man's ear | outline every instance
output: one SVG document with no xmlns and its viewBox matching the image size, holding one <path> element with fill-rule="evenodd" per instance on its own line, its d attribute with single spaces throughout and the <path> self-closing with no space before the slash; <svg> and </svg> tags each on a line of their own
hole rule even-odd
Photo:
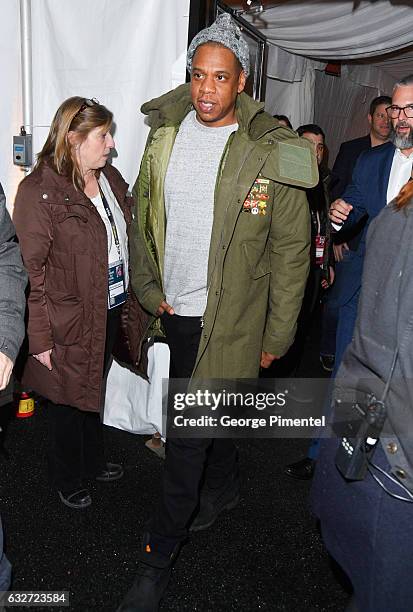
<svg viewBox="0 0 413 612">
<path fill-rule="evenodd" d="M 373 125 L 372 124 L 372 115 L 369 113 L 367 117 L 368 119 L 369 126 Z"/>
<path fill-rule="evenodd" d="M 244 90 L 246 82 L 246 76 L 244 70 L 241 70 L 241 71 L 238 78 L 238 89 L 237 87 L 238 94 L 239 94 Z"/>
</svg>

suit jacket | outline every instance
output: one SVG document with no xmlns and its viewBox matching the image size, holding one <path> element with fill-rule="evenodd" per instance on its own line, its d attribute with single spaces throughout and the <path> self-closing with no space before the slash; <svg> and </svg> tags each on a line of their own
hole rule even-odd
<svg viewBox="0 0 413 612">
<path fill-rule="evenodd" d="M 370 149 L 360 155 L 355 166 L 351 182 L 342 195 L 343 199 L 352 205 L 353 209 L 350 214 L 341 231 L 355 226 L 363 216 L 368 215 L 366 224 L 362 232 L 360 240 L 352 258 L 342 270 L 345 277 L 341 279 L 342 288 L 339 303 L 345 305 L 353 296 L 357 295 L 360 288 L 364 256 L 367 229 L 372 219 L 386 206 L 388 184 L 395 148 L 393 144 L 389 142 Z"/>
<path fill-rule="evenodd" d="M 331 173 L 330 188 L 331 200 L 333 201 L 341 197 L 351 180 L 354 168 L 357 160 L 361 153 L 371 148 L 371 143 L 370 134 L 359 138 L 342 143 L 337 156 Z"/>
<path fill-rule="evenodd" d="M 371 148 L 371 143 L 370 134 L 366 136 L 345 142 L 341 146 L 332 171 L 332 187 L 331 191 L 332 201 L 341 197 L 347 187 L 351 182 L 353 171 L 357 160 L 361 153 Z M 363 216 L 359 222 L 350 229 L 335 236 L 334 242 L 340 244 L 345 241 L 353 252 L 357 249 L 361 234 L 365 226 L 367 220 L 367 216 Z"/>
</svg>

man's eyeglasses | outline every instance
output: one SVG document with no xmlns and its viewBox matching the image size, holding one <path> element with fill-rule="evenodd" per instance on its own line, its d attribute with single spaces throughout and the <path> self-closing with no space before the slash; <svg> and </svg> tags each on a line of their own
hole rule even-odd
<svg viewBox="0 0 413 612">
<path fill-rule="evenodd" d="M 406 118 L 413 118 L 413 104 L 411 104 L 403 107 L 395 106 L 397 105 L 392 105 L 386 108 L 386 111 L 389 118 L 393 119 L 397 119 L 400 117 L 401 111 L 403 111 Z"/>
<path fill-rule="evenodd" d="M 85 98 L 82 104 L 74 116 L 73 119 L 79 114 L 85 110 L 86 108 L 91 107 L 97 104 L 100 104 L 98 100 L 96 98 L 88 99 Z"/>
</svg>

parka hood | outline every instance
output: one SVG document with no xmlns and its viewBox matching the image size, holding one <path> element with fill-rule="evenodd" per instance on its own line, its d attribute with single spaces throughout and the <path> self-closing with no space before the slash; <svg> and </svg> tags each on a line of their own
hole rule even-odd
<svg viewBox="0 0 413 612">
<path fill-rule="evenodd" d="M 255 101 L 243 91 L 237 98 L 236 105 L 237 120 L 241 131 L 246 132 L 252 140 L 257 140 L 269 132 L 275 131 L 276 140 L 285 140 L 299 137 L 291 130 L 281 125 L 264 110 L 264 103 Z M 190 84 L 186 83 L 157 98 L 151 100 L 142 105 L 141 112 L 148 117 L 148 123 L 153 131 L 162 126 L 179 124 L 193 108 L 190 92 Z"/>
</svg>

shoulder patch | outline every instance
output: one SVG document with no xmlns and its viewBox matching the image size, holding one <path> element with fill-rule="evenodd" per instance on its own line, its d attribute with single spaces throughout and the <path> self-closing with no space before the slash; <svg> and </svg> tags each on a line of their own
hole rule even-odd
<svg viewBox="0 0 413 612">
<path fill-rule="evenodd" d="M 309 149 L 305 149 L 301 146 L 297 146 L 289 143 L 279 142 L 279 171 L 280 179 L 286 182 L 293 181 L 298 181 L 308 183 L 312 182 L 312 171 L 311 154 Z"/>
<path fill-rule="evenodd" d="M 293 186 L 307 188 L 314 187 L 318 182 L 318 169 L 316 157 L 310 143 L 300 138 L 295 137 L 282 141 L 278 141 L 268 157 L 261 171 L 263 176 L 271 179 L 277 182 Z"/>
</svg>

